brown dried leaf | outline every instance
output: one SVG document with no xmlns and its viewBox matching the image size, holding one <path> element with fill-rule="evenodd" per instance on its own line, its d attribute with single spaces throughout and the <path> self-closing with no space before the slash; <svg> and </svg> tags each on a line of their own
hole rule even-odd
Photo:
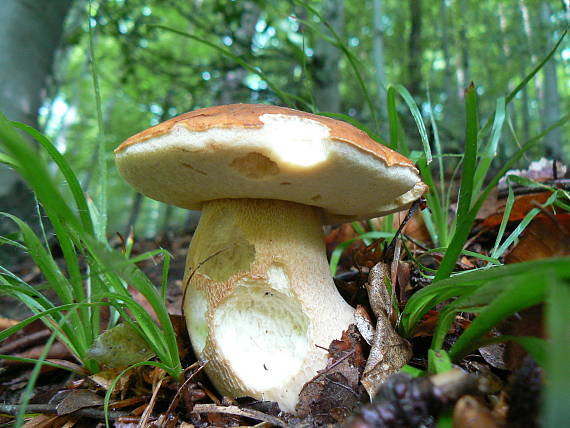
<svg viewBox="0 0 570 428">
<path fill-rule="evenodd" d="M 358 305 L 356 309 L 354 314 L 355 322 L 357 328 L 359 332 L 367 343 L 369 346 L 372 343 L 375 329 L 372 320 L 370 316 L 366 310 L 362 305 Z"/>
<path fill-rule="evenodd" d="M 359 382 L 360 376 L 364 368 L 365 361 L 362 348 L 363 340 L 355 326 L 351 325 L 347 331 L 343 332 L 341 340 L 334 340 L 329 347 L 330 358 L 327 367 L 311 380 L 305 384 L 300 394 L 299 402 L 296 407 L 296 412 L 301 418 L 311 417 L 316 423 L 323 424 L 341 422 L 360 401 L 363 391 Z"/>
<path fill-rule="evenodd" d="M 386 280 L 390 278 L 390 269 L 387 263 L 379 262 L 370 271 L 369 280 L 366 284 L 371 308 L 376 317 L 387 317 L 392 311 L 391 296 L 386 285 Z"/>
<path fill-rule="evenodd" d="M 389 278 L 390 272 L 388 264 L 380 262 L 371 269 L 367 285 L 371 307 L 377 318 L 376 329 L 371 347 L 370 353 L 361 382 L 371 398 L 375 395 L 380 386 L 390 375 L 399 371 L 408 361 L 412 357 L 411 344 L 397 334 L 389 319 L 392 308 L 391 296 L 386 286 L 385 278 Z"/>
<path fill-rule="evenodd" d="M 455 406 L 453 414 L 453 427 L 470 428 L 498 428 L 499 426 L 489 409 L 473 396 L 466 395 L 459 399 Z"/>
<path fill-rule="evenodd" d="M 537 216 L 522 234 L 517 245 L 504 257 L 507 264 L 539 259 L 565 256 L 570 254 L 570 236 L 567 231 L 570 231 L 570 214 L 558 214 L 552 218 L 542 215 Z"/>
<path fill-rule="evenodd" d="M 91 376 L 88 378 L 94 382 L 105 390 L 108 390 L 113 382 L 117 376 L 121 373 L 122 369 L 110 369 L 106 370 L 103 370 Z M 136 376 L 140 375 L 140 368 L 137 368 L 130 370 L 123 375 L 118 382 L 112 394 L 115 395 L 124 390 L 125 390 L 131 379 Z"/>
<path fill-rule="evenodd" d="M 531 209 L 536 208 L 536 204 L 544 204 L 551 195 L 551 191 L 545 191 L 524 195 L 516 196 L 509 218 L 509 222 L 521 221 Z M 495 206 L 495 210 L 492 214 L 485 218 L 482 224 L 483 228 L 494 228 L 499 227 L 503 219 L 504 213 L 506 206 L 506 200 L 499 200 Z"/>
<path fill-rule="evenodd" d="M 334 228 L 325 236 L 325 243 L 328 256 L 335 250 L 337 246 L 349 240 L 356 238 L 358 235 L 350 223 L 344 223 Z M 356 240 L 343 251 L 341 258 L 339 261 L 339 266 L 346 268 L 351 266 L 352 262 L 353 253 L 365 246 L 361 240 Z"/>
<path fill-rule="evenodd" d="M 49 403 L 57 402 L 56 406 L 57 414 L 60 415 L 64 415 L 72 413 L 80 409 L 88 407 L 94 407 L 103 405 L 104 399 L 93 391 L 83 389 L 63 391 L 55 396 Z"/>
<path fill-rule="evenodd" d="M 65 424 L 66 421 L 69 420 L 69 416 L 47 415 L 38 415 L 28 420 L 21 428 L 48 428 L 59 427 Z"/>
<path fill-rule="evenodd" d="M 378 318 L 376 330 L 370 353 L 361 382 L 371 398 L 374 396 L 381 385 L 389 376 L 397 372 L 408 362 L 412 355 L 412 349 L 409 342 L 397 334 L 387 318 Z"/>
</svg>

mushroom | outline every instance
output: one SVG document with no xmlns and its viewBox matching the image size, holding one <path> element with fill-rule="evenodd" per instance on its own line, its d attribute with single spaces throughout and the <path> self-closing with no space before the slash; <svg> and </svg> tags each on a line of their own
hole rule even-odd
<svg viewBox="0 0 570 428">
<path fill-rule="evenodd" d="M 406 208 L 427 190 L 415 167 L 408 159 L 371 139 L 367 134 L 344 122 L 287 108 L 265 105 L 236 104 L 201 109 L 181 115 L 137 134 L 122 143 L 114 152 L 120 174 L 137 190 L 154 199 L 188 209 L 203 211 L 190 246 L 185 270 L 183 307 L 195 355 L 207 361 L 206 372 L 220 392 L 231 397 L 249 396 L 278 402 L 282 410 L 293 412 L 303 385 L 327 365 L 327 346 L 352 324 L 354 311 L 340 296 L 330 275 L 324 245 L 322 225 L 380 216 Z"/>
</svg>

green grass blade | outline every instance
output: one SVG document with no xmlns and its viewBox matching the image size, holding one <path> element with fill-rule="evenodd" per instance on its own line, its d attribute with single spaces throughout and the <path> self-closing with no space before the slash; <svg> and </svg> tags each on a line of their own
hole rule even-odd
<svg viewBox="0 0 570 428">
<path fill-rule="evenodd" d="M 449 356 L 446 351 L 440 349 L 436 351 L 432 349 L 428 349 L 428 373 L 433 374 L 437 374 L 446 372 L 452 369 L 453 367 L 451 360 Z"/>
<path fill-rule="evenodd" d="M 399 329 L 403 337 L 410 337 L 419 320 L 432 308 L 437 304 L 451 298 L 471 293 L 484 283 L 500 280 L 506 282 L 519 275 L 524 275 L 531 271 L 543 276 L 547 272 L 551 272 L 560 277 L 570 276 L 570 257 L 562 257 L 521 263 L 471 271 L 445 279 L 424 288 L 413 294 L 405 307 L 400 320 Z"/>
<path fill-rule="evenodd" d="M 570 114 L 564 116 L 559 120 L 536 136 L 527 141 L 512 157 L 507 160 L 501 169 L 490 182 L 472 207 L 468 214 L 462 218 L 458 218 L 458 229 L 454 235 L 445 257 L 449 259 L 445 271 L 438 269 L 439 281 L 448 277 L 453 270 L 453 267 L 471 230 L 477 214 L 486 199 L 498 183 L 501 177 L 505 175 L 524 154 L 533 147 L 546 135 L 550 132 L 566 123 L 570 120 Z"/>
<path fill-rule="evenodd" d="M 389 144 L 386 140 L 366 126 L 354 118 L 348 115 L 341 113 L 328 112 L 324 112 L 318 111 L 316 114 L 340 120 L 349 123 L 364 132 L 370 137 L 381 144 L 388 146 Z"/>
<path fill-rule="evenodd" d="M 415 101 L 407 89 L 403 86 L 399 84 L 394 85 L 389 85 L 388 92 L 397 92 L 405 102 L 416 124 L 422 143 L 424 153 L 427 164 L 431 164 L 432 158 L 431 149 L 428 135 L 423 118 Z M 403 148 L 399 146 L 403 153 L 409 153 L 410 151 L 409 147 Z M 391 108 L 395 109 L 395 105 Z"/>
<path fill-rule="evenodd" d="M 98 132 L 97 159 L 97 185 L 96 189 L 97 201 L 97 206 L 102 219 L 99 223 L 100 227 L 97 231 L 98 236 L 101 241 L 106 241 L 107 207 L 107 191 L 108 171 L 106 155 L 105 134 L 103 121 L 102 106 L 99 81 L 99 76 L 94 41 L 94 32 L 92 22 L 92 0 L 88 1 L 88 20 L 89 58 L 91 66 L 91 73 L 95 98 L 95 104 L 97 116 Z"/>
<path fill-rule="evenodd" d="M 514 198 L 514 193 L 511 185 L 509 181 L 508 186 L 508 195 L 502 220 L 497 234 L 495 243 L 493 248 L 491 251 L 491 256 L 495 258 L 500 257 L 498 250 L 500 243 L 502 239 L 507 226 L 515 199 Z"/>
<path fill-rule="evenodd" d="M 380 129 L 379 125 L 378 116 L 376 112 L 376 108 L 368 90 L 368 88 L 360 71 L 366 69 L 362 63 L 358 59 L 348 48 L 344 41 L 327 21 L 322 17 L 320 13 L 305 0 L 292 0 L 296 3 L 302 6 L 311 12 L 325 26 L 332 36 L 332 40 L 317 29 L 313 25 L 310 21 L 304 21 L 305 25 L 312 28 L 314 33 L 327 40 L 343 53 L 347 59 L 352 69 L 370 112 L 376 130 Z"/>
<path fill-rule="evenodd" d="M 472 221 L 465 221 L 470 219 L 469 212 L 472 205 L 473 190 L 478 146 L 478 128 L 477 97 L 475 88 L 472 83 L 466 92 L 466 143 L 460 187 L 458 204 L 457 219 L 459 219 L 453 238 L 436 274 L 435 281 L 447 278 L 453 271 L 457 262 L 458 257 L 471 230 Z"/>
<path fill-rule="evenodd" d="M 547 375 L 542 412 L 544 427 L 559 427 L 566 426 L 570 418 L 570 370 L 568 370 L 568 357 L 570 353 L 570 325 L 568 321 L 568 316 L 570 305 L 570 279 L 558 280 L 554 278 L 549 279 L 546 315 L 546 323 L 550 342 L 548 348 L 547 362 L 545 367 Z"/>
<path fill-rule="evenodd" d="M 6 355 L 0 354 L 0 360 L 15 361 L 23 363 L 31 364 L 40 363 L 44 366 L 54 367 L 55 368 L 68 371 L 75 374 L 79 376 L 86 376 L 86 371 L 76 370 L 71 366 L 59 364 L 52 361 L 46 360 L 42 360 L 30 358 L 18 357 L 11 355 Z"/>
<path fill-rule="evenodd" d="M 506 104 L 510 103 L 514 98 L 528 83 L 544 66 L 552 57 L 555 53 L 567 34 L 568 30 L 569 29 L 565 29 L 557 42 L 547 55 L 543 58 L 541 62 L 537 64 L 533 70 L 512 90 L 506 98 Z"/>
<path fill-rule="evenodd" d="M 505 253 L 508 248 L 522 233 L 534 218 L 537 215 L 542 211 L 538 208 L 533 208 L 528 212 L 520 223 L 516 228 L 509 236 L 501 246 L 497 249 L 496 254 L 495 252 L 496 257 L 500 257 Z M 548 199 L 545 203 L 540 205 L 543 208 L 547 207 L 551 205 L 556 201 L 557 197 L 557 193 L 555 191 Z"/>
<path fill-rule="evenodd" d="M 505 122 L 506 112 L 506 103 L 504 98 L 500 96 L 497 100 L 494 120 L 490 139 L 485 148 L 482 154 L 475 172 L 473 195 L 478 195 L 484 183 L 484 181 L 492 162 L 496 156 L 498 144 L 503 126 Z"/>
<path fill-rule="evenodd" d="M 527 272 L 527 274 L 518 276 L 517 279 L 512 281 L 506 290 L 497 296 L 489 305 L 485 307 L 473 321 L 468 329 L 464 331 L 457 341 L 449 351 L 452 360 L 457 361 L 464 357 L 468 352 L 472 350 L 478 339 L 488 332 L 501 321 L 518 311 L 539 303 L 544 300 L 546 289 L 545 283 L 542 275 Z"/>
<path fill-rule="evenodd" d="M 145 366 L 157 367 L 169 372 L 169 368 L 159 362 L 149 361 L 144 362 L 136 363 L 120 372 L 110 385 L 106 392 L 104 400 L 104 406 L 105 420 L 106 428 L 110 428 L 109 420 L 108 416 L 111 397 L 120 379 L 129 371 L 135 368 Z"/>
<path fill-rule="evenodd" d="M 0 163 L 2 163 L 8 166 L 16 169 L 20 168 L 20 166 L 16 161 L 14 158 L 5 154 L 0 152 Z"/>
<path fill-rule="evenodd" d="M 93 227 L 86 199 L 77 177 L 69 164 L 66 160 L 59 152 L 48 138 L 35 129 L 25 124 L 17 122 L 10 122 L 16 127 L 24 131 L 38 142 L 56 164 L 64 177 L 65 181 L 71 192 L 77 207 L 78 212 L 84 228 L 87 232 L 93 234 Z"/>
<path fill-rule="evenodd" d="M 40 240 L 32 230 L 25 222 L 10 214 L 0 212 L 1 215 L 10 219 L 15 223 L 21 231 L 26 248 L 29 254 L 37 265 L 51 287 L 56 293 L 63 303 L 73 303 L 74 297 L 72 290 L 72 286 L 63 274 L 51 256 L 43 246 Z"/>
<path fill-rule="evenodd" d="M 44 347 L 29 377 L 25 388 L 21 396 L 19 404 L 20 408 L 17 414 L 14 426 L 19 427 L 23 425 L 27 407 L 33 394 L 33 390 L 39 377 L 41 369 L 43 366 L 47 357 L 48 353 L 52 346 L 56 338 L 56 334 L 54 332 L 49 338 L 44 345 Z"/>
<path fill-rule="evenodd" d="M 74 228 L 80 230 L 81 226 L 75 217 L 74 213 L 67 204 L 64 197 L 56 190 L 59 187 L 54 183 L 52 178 L 32 147 L 21 135 L 16 132 L 13 125 L 8 121 L 4 115 L 0 113 L 0 141 L 10 156 L 15 160 L 17 164 L 23 166 L 18 171 L 34 192 L 47 210 L 49 209 L 52 213 L 56 213 Z"/>
</svg>

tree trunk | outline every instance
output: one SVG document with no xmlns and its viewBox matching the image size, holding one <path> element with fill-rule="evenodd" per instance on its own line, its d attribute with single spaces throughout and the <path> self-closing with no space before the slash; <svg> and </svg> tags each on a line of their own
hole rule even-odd
<svg viewBox="0 0 570 428">
<path fill-rule="evenodd" d="M 36 128 L 38 127 L 38 110 L 42 103 L 48 78 L 52 71 L 54 54 L 59 44 L 63 30 L 65 18 L 71 5 L 71 0 L 3 0 L 0 17 L 0 110 L 11 120 L 23 122 Z M 21 180 L 12 170 L 0 165 L 0 207 L 32 224 L 37 224 L 35 217 L 34 200 L 32 195 Z M 16 260 L 4 251 L 0 253 L 0 258 L 10 264 Z M 0 223 L 0 234 L 8 233 L 10 226 L 6 220 Z"/>
<path fill-rule="evenodd" d="M 421 41 L 422 35 L 422 0 L 409 0 L 410 16 L 410 31 L 408 43 L 408 88 L 411 94 L 417 99 L 421 94 L 422 84 L 422 79 L 421 68 L 423 55 L 422 54 L 422 45 Z"/>
<path fill-rule="evenodd" d="M 470 74 L 469 53 L 469 47 L 467 35 L 467 26 L 465 14 L 467 13 L 468 6 L 466 0 L 461 0 L 459 13 L 462 14 L 462 20 L 458 35 L 459 35 L 460 54 L 457 58 L 457 78 L 459 85 L 457 95 L 462 102 L 464 99 L 465 90 L 468 86 L 471 78 Z"/>
<path fill-rule="evenodd" d="M 384 56 L 384 26 L 382 22 L 383 15 L 382 8 L 382 0 L 373 0 L 373 52 L 374 74 L 377 87 L 377 101 L 380 108 L 380 112 L 381 124 L 385 124 L 387 116 L 386 89 L 386 80 Z"/>
<path fill-rule="evenodd" d="M 341 100 L 339 87 L 341 78 L 339 64 L 341 57 L 341 51 L 323 38 L 318 38 L 315 44 L 313 62 L 313 67 L 315 84 L 314 89 L 314 95 L 317 108 L 322 111 L 333 112 L 341 112 Z M 321 14 L 325 21 L 329 23 L 336 33 L 340 35 L 343 33 L 344 23 L 344 0 L 329 0 L 323 3 L 323 8 Z M 330 35 L 328 30 L 323 26 L 322 30 L 325 35 Z"/>
<path fill-rule="evenodd" d="M 560 119 L 561 114 L 560 109 L 560 97 L 558 88 L 557 67 L 557 56 L 553 55 L 551 59 L 547 62 L 542 70 L 543 80 L 542 116 L 542 122 L 543 128 L 547 128 Z M 542 52 L 547 52 L 551 49 L 553 42 L 551 35 L 554 30 L 550 23 L 550 17 L 552 13 L 549 3 L 543 1 L 540 6 L 540 21 L 543 37 L 543 47 Z M 560 159 L 563 153 L 562 146 L 562 134 L 559 127 L 545 136 L 543 141 L 547 156 L 556 159 Z"/>
<path fill-rule="evenodd" d="M 243 58 L 243 57 L 251 54 L 251 46 L 256 27 L 261 11 L 254 1 L 247 1 L 243 3 L 243 10 L 241 16 L 239 29 L 234 34 L 235 41 L 234 46 L 233 53 Z M 248 72 L 240 66 L 227 72 L 224 77 L 223 86 L 220 92 L 220 104 L 229 104 L 243 101 L 240 95 L 244 86 L 244 80 Z"/>
</svg>

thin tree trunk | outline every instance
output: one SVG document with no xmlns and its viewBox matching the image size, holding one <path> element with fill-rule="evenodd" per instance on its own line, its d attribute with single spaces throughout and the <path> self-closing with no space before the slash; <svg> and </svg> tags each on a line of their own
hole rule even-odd
<svg viewBox="0 0 570 428">
<path fill-rule="evenodd" d="M 341 52 L 334 45 L 322 38 L 318 38 L 315 44 L 313 60 L 314 80 L 315 80 L 314 95 L 317 108 L 322 111 L 335 112 L 341 112 L 341 100 L 339 87 L 341 78 L 339 64 L 341 57 Z M 344 26 L 344 0 L 328 0 L 323 3 L 321 14 L 327 23 L 328 22 L 337 34 L 342 35 Z M 322 30 L 326 35 L 330 35 L 328 30 L 323 26 Z"/>
<path fill-rule="evenodd" d="M 465 16 L 463 16 L 462 22 L 458 32 L 460 48 L 460 54 L 457 58 L 458 63 L 456 68 L 457 72 L 457 78 L 459 85 L 458 91 L 457 93 L 459 100 L 463 101 L 465 90 L 469 84 L 471 78 L 470 74 L 469 51 L 469 47 L 467 35 L 467 25 Z M 467 4 L 466 0 L 461 0 L 460 5 L 460 14 L 467 14 Z"/>
<path fill-rule="evenodd" d="M 558 86 L 557 67 L 557 56 L 553 55 L 551 59 L 546 63 L 542 71 L 543 77 L 543 84 L 542 113 L 543 128 L 547 128 L 558 120 L 561 116 L 560 107 L 560 98 Z M 550 17 L 552 13 L 549 3 L 543 1 L 540 6 L 540 21 L 542 29 L 544 45 L 542 51 L 547 52 L 550 48 L 553 42 L 551 35 L 553 29 L 550 23 Z M 545 136 L 543 141 L 547 156 L 557 159 L 561 158 L 563 153 L 562 146 L 562 134 L 559 127 Z"/>
<path fill-rule="evenodd" d="M 386 93 L 386 79 L 384 53 L 384 26 L 382 22 L 383 17 L 382 4 L 382 0 L 373 0 L 373 52 L 374 74 L 377 87 L 377 96 L 381 120 L 382 124 L 386 123 L 387 112 Z"/>
<path fill-rule="evenodd" d="M 422 47 L 422 0 L 409 0 L 410 19 L 411 23 L 408 44 L 408 89 L 415 98 L 421 95 L 422 83 L 422 77 L 421 68 L 423 56 Z"/>
<path fill-rule="evenodd" d="M 130 212 L 126 227 L 124 236 L 127 237 L 134 229 L 141 212 L 142 207 L 143 203 L 143 196 L 140 192 L 136 192 L 132 203 Z"/>
<path fill-rule="evenodd" d="M 453 112 L 459 103 L 457 95 L 457 81 L 453 76 L 452 63 L 449 50 L 450 35 L 449 28 L 450 24 L 448 16 L 448 8 L 446 0 L 440 0 L 442 40 L 442 47 L 445 66 L 444 73 L 444 84 L 450 98 L 450 108 Z"/>
<path fill-rule="evenodd" d="M 243 10 L 239 29 L 234 33 L 235 43 L 234 41 L 233 53 L 241 57 L 243 57 L 250 54 L 252 41 L 255 34 L 255 27 L 258 21 L 261 11 L 255 2 L 250 1 L 243 2 Z M 241 66 L 225 73 L 223 84 L 219 94 L 221 104 L 229 104 L 242 101 L 240 94 L 243 88 L 244 80 L 247 74 L 246 70 Z"/>
<path fill-rule="evenodd" d="M 536 57 L 533 53 L 532 44 L 532 29 L 531 29 L 529 12 L 523 0 L 519 0 L 519 10 L 521 17 L 522 28 L 526 39 L 525 42 L 527 57 L 531 59 L 531 64 L 533 67 L 536 63 Z M 524 138 L 524 142 L 530 138 L 531 130 L 531 120 L 530 107 L 529 92 L 530 88 L 528 84 L 522 89 L 522 117 L 523 125 L 522 130 Z M 541 84 L 537 75 L 533 80 L 538 97 L 541 93 Z M 521 79 L 524 79 L 526 70 L 521 71 Z"/>
<path fill-rule="evenodd" d="M 60 41 L 66 16 L 71 5 L 71 0 L 37 0 L 33 1 L 17 0 L 3 0 L 0 16 L 0 109 L 10 120 L 21 121 L 38 129 L 38 110 L 43 101 L 47 80 L 52 71 L 54 55 Z M 37 224 L 33 197 L 19 176 L 5 166 L 0 165 L 0 207 L 33 225 Z M 0 234 L 6 234 L 10 229 L 10 222 L 3 220 L 0 224 Z M 0 251 L 0 258 L 8 263 L 15 261 L 14 257 L 8 258 L 7 251 Z"/>
</svg>

